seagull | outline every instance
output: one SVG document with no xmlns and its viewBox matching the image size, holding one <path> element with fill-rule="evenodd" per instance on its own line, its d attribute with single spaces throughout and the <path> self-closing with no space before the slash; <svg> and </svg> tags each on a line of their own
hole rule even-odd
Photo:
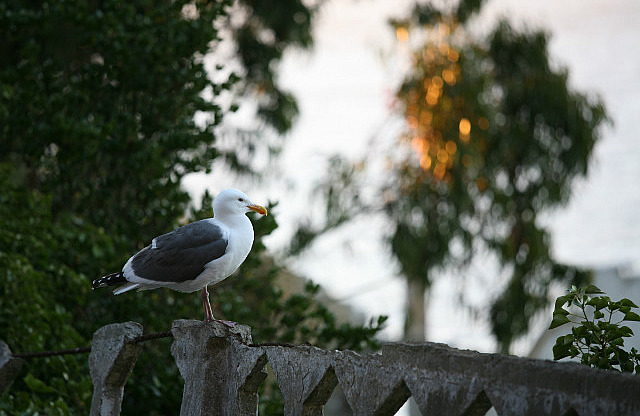
<svg viewBox="0 0 640 416">
<path fill-rule="evenodd" d="M 214 217 L 205 219 L 188 224 L 153 239 L 150 245 L 144 248 L 129 259 L 120 272 L 109 274 L 93 281 L 92 288 L 122 285 L 114 290 L 115 296 L 134 289 L 147 290 L 165 287 L 182 292 L 190 293 L 200 290 L 206 322 L 218 321 L 232 328 L 236 323 L 215 319 L 210 304 L 207 286 L 217 284 L 235 272 L 248 256 L 254 240 L 254 231 L 250 220 L 245 214 L 251 211 L 267 216 L 267 210 L 263 207 L 255 204 L 241 191 L 233 189 L 224 189 L 215 199 L 213 203 Z"/>
</svg>

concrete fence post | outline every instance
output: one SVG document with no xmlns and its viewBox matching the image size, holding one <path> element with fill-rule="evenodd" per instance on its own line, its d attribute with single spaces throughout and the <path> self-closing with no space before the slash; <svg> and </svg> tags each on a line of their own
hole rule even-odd
<svg viewBox="0 0 640 416">
<path fill-rule="evenodd" d="M 0 396 L 2 396 L 17 376 L 23 364 L 23 359 L 13 357 L 8 345 L 2 341 L 0 341 Z"/>
<path fill-rule="evenodd" d="M 474 416 L 484 415 L 492 406 L 500 416 L 574 415 L 587 416 L 615 415 L 628 416 L 640 415 L 640 376 L 593 369 L 574 363 L 561 363 L 455 349 L 443 344 L 425 343 L 388 343 L 378 353 L 360 354 L 350 351 L 328 351 L 309 346 L 294 346 L 274 343 L 251 346 L 250 327 L 241 325 L 231 328 L 216 322 L 209 323 L 191 320 L 177 320 L 172 325 L 173 342 L 171 352 L 185 382 L 180 414 L 184 416 L 256 416 L 258 407 L 258 390 L 267 375 L 265 368 L 269 362 L 284 398 L 284 416 L 320 416 L 335 387 L 339 384 L 354 416 L 392 416 L 412 396 L 422 415 L 439 414 Z M 153 338 L 142 336 L 142 325 L 132 322 L 104 326 L 94 333 L 89 363 L 94 389 L 90 415 L 115 416 L 120 414 L 125 384 L 134 366 L 141 348 L 139 341 Z M 23 360 L 13 355 L 6 344 L 0 340 L 0 394 L 4 392 L 18 374 Z M 21 356 L 32 358 L 51 355 L 49 351 L 44 354 L 30 353 Z"/>
<path fill-rule="evenodd" d="M 180 414 L 184 416 L 224 415 L 229 416 L 247 416 L 256 414 L 258 401 L 257 390 L 266 375 L 263 368 L 266 363 L 265 353 L 259 348 L 246 347 L 251 342 L 250 327 L 238 325 L 231 329 L 218 322 L 207 323 L 193 320 L 178 320 L 173 322 L 172 331 L 175 340 L 170 350 L 185 382 Z"/>
<path fill-rule="evenodd" d="M 265 347 L 267 357 L 275 376 L 284 398 L 284 416 L 322 416 L 324 406 L 330 397 L 337 384 L 337 380 L 333 367 L 333 357 L 331 352 L 309 346 L 289 347 Z"/>
<path fill-rule="evenodd" d="M 134 321 L 108 325 L 101 328 L 94 333 L 89 362 L 90 373 L 94 387 L 90 416 L 115 416 L 120 414 L 125 384 L 134 366 L 141 348 L 140 344 L 130 342 L 135 338 L 142 335 L 142 326 Z"/>
<path fill-rule="evenodd" d="M 384 356 L 379 354 L 360 355 L 351 351 L 341 351 L 336 353 L 335 362 L 335 370 L 338 381 L 344 392 L 347 401 L 355 416 L 375 415 L 382 416 L 393 416 L 411 395 L 404 381 L 404 373 L 394 365 L 389 365 Z"/>
</svg>

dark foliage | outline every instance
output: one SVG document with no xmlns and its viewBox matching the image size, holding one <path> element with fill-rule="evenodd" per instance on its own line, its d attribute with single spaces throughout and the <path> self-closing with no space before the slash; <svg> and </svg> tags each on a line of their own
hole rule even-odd
<svg viewBox="0 0 640 416">
<path fill-rule="evenodd" d="M 0 2 L 0 179 L 0 335 L 16 353 L 88 346 L 95 329 L 112 322 L 137 321 L 149 332 L 166 331 L 175 318 L 201 318 L 202 311 L 199 296 L 162 290 L 114 297 L 108 290 L 91 292 L 90 280 L 120 268 L 126 259 L 153 238 L 183 222 L 201 217 L 205 212 L 186 213 L 190 200 L 179 184 L 184 174 L 207 170 L 218 155 L 214 130 L 226 112 L 202 93 L 212 91 L 214 98 L 237 85 L 255 85 L 261 77 L 271 77 L 271 91 L 278 91 L 273 65 L 288 45 L 308 46 L 312 11 L 295 1 L 278 16 L 259 4 L 253 5 L 247 21 L 262 22 L 262 28 L 276 30 L 277 53 L 265 53 L 247 46 L 238 52 L 241 60 L 254 52 L 259 70 L 213 82 L 204 69 L 202 57 L 218 44 L 218 21 L 227 19 L 231 1 L 141 1 L 129 2 L 72 0 L 56 2 Z M 362 348 L 375 346 L 374 336 L 382 322 L 365 327 L 338 326 L 329 312 L 314 300 L 315 287 L 287 299 L 273 284 L 281 269 L 268 264 L 261 239 L 277 227 L 274 215 L 255 221 L 256 241 L 252 254 L 239 273 L 215 291 L 212 299 L 218 316 L 254 326 L 254 341 L 316 342 L 324 346 Z M 0 414 L 86 414 L 92 397 L 86 354 L 31 360 L 9 392 L 0 399 Z M 124 407 L 126 413 L 156 415 L 179 413 L 182 385 L 169 351 L 170 340 L 147 342 L 127 386 Z M 286 106 L 274 107 L 271 115 L 278 130 L 285 130 L 293 118 Z M 195 125 L 195 114 L 207 113 L 205 124 Z M 211 197 L 206 195 L 202 206 L 211 213 Z M 241 152 L 246 142 L 238 142 L 235 152 Z"/>
<path fill-rule="evenodd" d="M 592 367 L 619 371 L 640 373 L 640 352 L 633 346 L 628 352 L 624 347 L 625 338 L 633 337 L 634 333 L 628 326 L 624 325 L 625 322 L 640 321 L 640 316 L 632 310 L 639 308 L 634 302 L 626 298 L 617 301 L 613 301 L 594 285 L 578 288 L 573 285 L 567 294 L 556 299 L 552 322 L 549 329 L 571 324 L 570 333 L 557 338 L 556 343 L 553 348 L 554 359 L 558 360 L 568 357 L 574 358 L 579 357 L 582 364 Z"/>
</svg>

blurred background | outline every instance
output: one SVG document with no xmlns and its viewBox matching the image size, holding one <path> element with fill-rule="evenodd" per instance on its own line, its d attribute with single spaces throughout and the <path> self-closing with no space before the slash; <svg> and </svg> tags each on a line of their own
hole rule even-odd
<svg viewBox="0 0 640 416">
<path fill-rule="evenodd" d="M 640 300 L 640 225 L 637 217 L 640 146 L 634 125 L 640 110 L 640 5 L 633 1 L 522 2 L 503 0 L 448 2 L 350 0 L 257 2 L 228 0 L 220 2 L 12 2 L 0 5 L 0 64 L 1 274 L 0 337 L 16 352 L 87 346 L 94 330 L 107 323 L 136 320 L 149 332 L 166 330 L 174 318 L 200 318 L 198 297 L 159 290 L 122 297 L 88 290 L 92 278 L 119 269 L 129 256 L 159 234 L 190 221 L 211 215 L 211 199 L 225 187 L 240 188 L 273 214 L 254 221 L 256 244 L 242 270 L 211 293 L 217 315 L 251 325 L 255 341 L 310 342 L 321 347 L 374 351 L 381 340 L 424 339 L 457 347 L 550 359 L 558 330 L 548 331 L 553 301 L 572 285 L 594 283 L 614 299 Z M 29 365 L 0 402 L 0 413 L 86 413 L 91 393 L 85 356 L 47 359 L 47 365 Z M 157 356 L 167 356 L 169 342 L 157 341 L 139 361 L 128 385 L 123 408 L 132 413 L 175 414 L 180 402 L 175 365 L 157 367 Z M 280 414 L 283 407 L 276 383 L 265 383 L 259 414 Z M 639 347 L 638 336 L 625 343 Z"/>
<path fill-rule="evenodd" d="M 590 97 L 600 97 L 611 121 L 599 126 L 600 137 L 588 158 L 589 172 L 571 180 L 570 195 L 562 205 L 538 212 L 535 218 L 549 231 L 552 254 L 559 262 L 607 272 L 615 269 L 626 289 L 638 272 L 640 249 L 636 236 L 640 231 L 636 217 L 638 197 L 636 179 L 639 168 L 632 160 L 639 153 L 633 119 L 640 107 L 636 92 L 640 87 L 640 62 L 628 53 L 639 48 L 640 34 L 633 21 L 640 13 L 640 8 L 631 2 L 616 2 L 605 5 L 598 2 L 537 2 L 533 4 L 497 0 L 484 2 L 478 14 L 468 24 L 469 36 L 484 37 L 500 19 L 506 19 L 518 30 L 543 30 L 548 36 L 548 57 L 551 68 L 566 68 L 568 87 Z M 315 20 L 313 49 L 309 52 L 294 50 L 286 54 L 280 68 L 280 82 L 296 95 L 301 115 L 289 134 L 276 166 L 265 174 L 268 180 L 246 185 L 257 198 L 278 200 L 279 229 L 267 240 L 269 248 L 278 254 L 286 250 L 301 218 L 315 217 L 316 224 L 323 224 L 323 200 L 317 198 L 318 186 L 334 166 L 335 154 L 355 165 L 370 156 L 372 145 L 393 145 L 403 133 L 404 124 L 394 107 L 398 88 L 411 68 L 411 54 L 424 38 L 412 43 L 401 37 L 390 22 L 407 18 L 414 12 L 415 2 L 349 1 L 322 3 Z M 306 252 L 285 261 L 294 271 L 321 284 L 335 297 L 344 300 L 366 315 L 388 314 L 389 320 L 384 335 L 390 339 L 402 338 L 404 324 L 406 289 L 399 270 L 386 242 L 392 226 L 381 213 L 368 211 L 320 236 Z M 452 269 L 444 279 L 434 279 L 427 323 L 430 340 L 486 351 L 495 351 L 496 345 L 485 322 L 470 319 L 474 314 L 460 308 L 459 295 L 461 291 L 485 307 L 500 290 L 495 267 L 479 265 L 467 272 L 473 281 L 461 283 Z M 185 178 L 186 187 L 196 196 L 216 182 L 216 176 L 195 174 Z M 369 183 L 356 191 L 374 199 L 380 184 Z M 529 340 L 517 351 L 523 355 L 531 345 Z"/>
</svg>

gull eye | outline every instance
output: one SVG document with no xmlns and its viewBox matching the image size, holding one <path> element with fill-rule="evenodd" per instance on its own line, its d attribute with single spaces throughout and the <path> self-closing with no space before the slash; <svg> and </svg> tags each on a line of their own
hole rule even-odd
<svg viewBox="0 0 640 416">
<path fill-rule="evenodd" d="M 240 202 L 244 202 L 244 199 L 242 198 L 238 198 L 239 203 Z"/>
</svg>

